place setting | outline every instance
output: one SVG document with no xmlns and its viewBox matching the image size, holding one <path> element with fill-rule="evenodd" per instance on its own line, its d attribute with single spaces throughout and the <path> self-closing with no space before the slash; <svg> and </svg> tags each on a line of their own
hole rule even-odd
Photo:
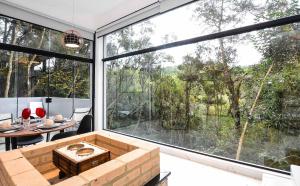
<svg viewBox="0 0 300 186">
<path fill-rule="evenodd" d="M 58 114 L 53 117 L 53 116 L 48 119 L 42 119 L 41 123 L 38 126 L 37 124 L 37 129 L 46 130 L 47 130 L 59 127 L 65 125 L 67 121 L 72 121 L 70 120 L 65 118 L 60 114 Z M 41 115 L 39 116 L 42 116 L 42 113 L 40 113 Z M 38 116 L 38 113 L 37 114 Z"/>
<path fill-rule="evenodd" d="M 41 132 L 44 130 L 49 130 L 57 128 L 64 125 L 68 124 L 71 120 L 67 118 L 64 118 L 63 115 L 59 114 L 52 116 L 48 119 L 46 117 L 46 112 L 44 108 L 36 108 L 36 112 L 35 113 L 37 117 L 38 118 L 32 118 L 31 115 L 31 109 L 29 108 L 24 108 L 22 111 L 21 117 L 19 118 L 14 119 L 14 121 L 11 119 L 0 121 L 0 133 L 7 134 L 13 133 L 24 130 L 37 132 Z"/>
<path fill-rule="evenodd" d="M 46 116 L 46 112 L 44 108 L 36 108 L 35 113 L 38 118 L 31 119 L 30 117 L 31 115 L 31 111 L 29 108 L 25 108 L 22 113 L 22 123 L 24 127 L 24 129 L 27 129 L 31 131 L 35 131 L 39 132 L 39 130 L 47 130 L 59 127 L 60 125 L 60 123 L 55 123 L 53 119 L 47 119 Z M 59 115 L 56 117 L 60 119 L 60 116 L 63 117 L 60 115 L 59 117 Z"/>
<path fill-rule="evenodd" d="M 20 125 L 13 125 L 11 121 L 12 120 L 6 120 L 1 122 L 0 123 L 0 133 L 4 133 L 4 134 L 16 132 L 20 130 L 22 130 L 22 126 Z"/>
</svg>

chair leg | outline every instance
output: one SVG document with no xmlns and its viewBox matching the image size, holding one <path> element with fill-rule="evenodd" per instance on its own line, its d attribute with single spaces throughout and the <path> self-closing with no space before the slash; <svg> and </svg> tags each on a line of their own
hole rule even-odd
<svg viewBox="0 0 300 186">
<path fill-rule="evenodd" d="M 49 142 L 50 140 L 50 133 L 47 133 L 46 140 L 46 142 Z"/>
<path fill-rule="evenodd" d="M 17 138 L 13 137 L 12 139 L 11 137 L 12 150 L 15 149 L 17 149 Z"/>
<path fill-rule="evenodd" d="M 8 137 L 6 137 L 5 140 L 5 145 L 6 151 L 12 150 L 11 149 L 11 139 Z"/>
</svg>

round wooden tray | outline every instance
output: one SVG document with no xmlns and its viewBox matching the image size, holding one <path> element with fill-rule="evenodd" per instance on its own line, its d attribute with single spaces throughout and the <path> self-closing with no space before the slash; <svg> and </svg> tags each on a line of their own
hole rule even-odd
<svg viewBox="0 0 300 186">
<path fill-rule="evenodd" d="M 76 154 L 79 156 L 86 156 L 90 155 L 94 153 L 94 149 L 92 148 L 82 148 L 78 150 L 77 150 Z"/>
<path fill-rule="evenodd" d="M 69 145 L 67 148 L 67 150 L 74 151 L 74 150 L 78 150 L 84 147 L 84 144 L 71 144 L 73 145 Z"/>
</svg>

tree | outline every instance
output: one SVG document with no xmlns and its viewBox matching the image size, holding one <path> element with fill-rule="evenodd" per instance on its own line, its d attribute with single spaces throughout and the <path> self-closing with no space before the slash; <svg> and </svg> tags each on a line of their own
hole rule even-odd
<svg viewBox="0 0 300 186">
<path fill-rule="evenodd" d="M 30 78 L 32 69 L 31 69 L 37 56 L 35 53 L 28 62 L 27 67 L 27 89 L 28 93 L 27 91 L 28 96 L 31 95 L 31 87 Z M 39 40 L 40 39 L 38 43 L 37 44 L 37 49 L 40 49 L 43 43 L 46 30 L 45 27 L 43 30 L 42 28 L 42 33 L 39 35 L 38 36 Z"/>
<path fill-rule="evenodd" d="M 197 78 L 199 78 L 198 74 L 202 65 L 198 60 L 188 55 L 184 57 L 184 61 L 183 64 L 178 67 L 179 71 L 180 71 L 178 75 L 179 79 L 185 82 L 185 86 L 184 90 L 185 94 L 185 118 L 187 129 L 189 130 L 191 129 L 191 125 L 190 106 L 190 99 L 191 91 L 195 83 L 200 79 Z"/>
<path fill-rule="evenodd" d="M 250 11 L 254 11 L 254 6 L 251 1 L 245 0 L 240 0 L 236 1 L 230 0 L 213 0 L 211 1 L 200 1 L 199 4 L 195 10 L 195 14 L 199 21 L 204 21 L 208 25 L 211 32 L 220 32 L 233 25 L 234 26 L 239 24 L 242 20 L 243 15 Z M 235 125 L 237 129 L 239 129 L 241 120 L 240 105 L 240 92 L 241 84 L 243 80 L 244 74 L 240 75 L 234 73 L 231 67 L 235 60 L 235 50 L 229 45 L 234 43 L 234 39 L 229 39 L 219 38 L 219 46 L 216 47 L 217 53 L 217 59 L 222 65 L 223 77 L 223 81 L 226 86 L 227 90 L 228 97 L 230 102 L 230 112 L 232 116 L 235 120 Z"/>
<path fill-rule="evenodd" d="M 269 66 L 263 78 L 260 83 L 259 88 L 256 95 L 249 112 L 247 121 L 245 123 L 240 137 L 236 155 L 236 159 L 239 160 L 247 128 L 253 117 L 254 111 L 260 98 L 262 92 L 266 82 L 266 81 L 274 68 L 279 74 L 285 64 L 289 63 L 298 62 L 299 56 L 299 47 L 293 41 L 292 43 L 288 36 L 278 37 L 280 34 L 288 31 L 293 33 L 294 29 L 294 25 L 285 25 L 280 27 L 272 28 L 268 30 L 259 31 L 257 37 L 254 41 L 258 49 L 262 54 L 267 63 L 265 63 Z M 266 9 L 264 9 L 265 14 L 261 13 L 257 18 L 257 20 L 265 19 L 270 20 L 282 17 L 296 14 L 298 10 L 298 5 L 297 0 L 288 1 L 288 0 L 282 1 L 268 1 L 266 4 Z"/>
<path fill-rule="evenodd" d="M 10 55 L 8 62 L 8 71 L 6 76 L 6 80 L 4 93 L 4 97 L 8 97 L 9 95 L 9 91 L 11 82 L 11 78 L 13 66 L 13 61 L 15 53 L 16 52 L 12 51 L 11 50 Z M 10 30 L 12 30 L 11 39 L 11 44 L 14 45 L 16 44 L 17 40 L 17 36 L 19 29 L 19 23 L 15 23 L 17 24 L 11 24 L 10 27 L 11 27 Z M 5 40 L 6 40 L 8 36 L 4 36 Z M 9 34 L 8 32 L 7 34 Z"/>
<path fill-rule="evenodd" d="M 162 53 L 158 52 L 156 53 L 149 53 L 137 55 L 108 62 L 106 62 L 107 72 L 106 70 L 107 78 L 107 109 L 108 127 L 110 128 L 118 118 L 122 116 L 125 110 L 126 118 L 132 118 L 136 119 L 136 129 L 143 119 L 151 118 L 153 113 L 152 109 L 154 109 L 152 97 L 153 95 L 153 82 L 155 82 L 154 78 L 158 78 L 160 75 L 160 64 L 166 61 L 170 61 L 171 58 Z M 143 49 L 152 45 L 151 40 L 151 35 L 153 31 L 151 22 L 146 21 L 140 24 L 125 28 L 108 36 L 107 39 L 107 56 L 112 56 L 120 53 Z"/>
<path fill-rule="evenodd" d="M 64 91 L 66 91 L 68 95 L 74 95 L 73 87 L 72 83 L 76 81 L 76 85 L 78 94 L 86 96 L 89 95 L 89 89 L 86 88 L 89 83 L 89 70 L 83 66 L 79 65 L 75 67 L 74 73 L 60 73 L 61 76 L 52 76 L 50 82 L 48 82 L 48 76 L 47 69 L 54 68 L 59 71 L 60 69 L 54 67 L 60 65 L 57 63 L 53 63 L 53 66 L 49 67 L 46 62 L 53 59 L 46 57 L 33 54 L 29 54 L 18 52 L 2 50 L 0 58 L 0 84 L 2 85 L 0 91 L 0 96 L 5 97 L 13 96 L 14 91 L 18 91 L 18 96 L 47 96 L 47 84 L 50 84 L 50 87 L 54 88 L 53 92 L 57 91 L 62 93 Z M 61 45 L 61 32 L 51 30 L 35 25 L 18 21 L 4 17 L 0 17 L 0 35 L 1 42 L 25 47 L 50 50 L 55 52 L 66 53 L 73 55 L 79 55 L 86 56 L 89 52 L 90 45 L 86 42 L 78 51 L 68 50 Z M 52 81 L 58 81 L 61 77 L 65 77 L 65 79 L 72 79 L 71 84 L 67 84 L 63 86 L 51 87 Z M 68 69 L 72 72 L 74 62 L 67 61 Z M 56 62 L 64 63 L 66 60 L 57 59 Z M 14 83 L 18 82 L 18 86 L 16 90 Z M 82 88 L 77 88 L 78 86 L 82 86 Z M 85 72 L 81 73 L 83 69 Z"/>
</svg>

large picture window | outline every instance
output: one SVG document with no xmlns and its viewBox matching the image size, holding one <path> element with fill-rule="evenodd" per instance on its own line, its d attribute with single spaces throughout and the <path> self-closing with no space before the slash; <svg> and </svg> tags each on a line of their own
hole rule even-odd
<svg viewBox="0 0 300 186">
<path fill-rule="evenodd" d="M 199 152 L 282 170 L 288 171 L 291 164 L 300 164 L 300 145 L 299 84 L 300 28 L 298 12 L 298 1 L 198 1 L 181 8 L 130 26 L 105 36 L 106 56 L 103 60 L 105 68 L 105 125 L 106 129 L 192 150 Z M 228 31 L 226 36 L 218 36 L 197 42 L 185 43 L 180 46 L 164 48 L 162 44 L 223 32 Z M 232 34 L 231 29 L 243 31 L 245 27 L 269 21 L 270 25 L 237 34 Z M 159 27 L 165 23 L 172 24 L 173 20 L 185 15 L 183 22 L 176 22 L 177 28 L 171 31 L 167 28 Z M 150 47 L 161 45 L 157 50 Z M 146 52 L 150 48 L 152 52 Z"/>
</svg>

